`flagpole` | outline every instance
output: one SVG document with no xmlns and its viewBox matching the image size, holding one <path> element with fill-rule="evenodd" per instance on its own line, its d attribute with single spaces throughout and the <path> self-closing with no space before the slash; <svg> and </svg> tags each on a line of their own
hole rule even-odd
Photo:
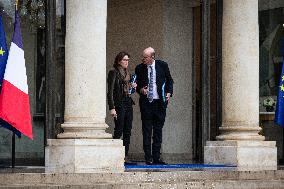
<svg viewBox="0 0 284 189">
<path fill-rule="evenodd" d="M 284 126 L 282 129 L 282 157 L 279 161 L 280 166 L 281 165 L 284 165 Z M 282 68 L 284 65 L 284 53 L 283 55 Z M 282 30 L 283 28 L 284 30 L 284 24 L 281 26 L 283 26 Z M 281 39 L 284 41 L 284 38 Z M 284 48 L 283 46 L 282 48 Z"/>
<path fill-rule="evenodd" d="M 12 168 L 16 167 L 15 166 L 15 132 L 13 132 L 12 139 Z M 16 0 L 15 5 L 16 12 L 18 9 L 18 2 L 20 1 Z"/>
<path fill-rule="evenodd" d="M 12 140 L 12 168 L 16 167 L 15 166 L 15 134 L 13 131 Z"/>
<path fill-rule="evenodd" d="M 20 1 L 16 0 L 15 5 L 16 10 L 18 10 L 18 2 Z"/>
</svg>

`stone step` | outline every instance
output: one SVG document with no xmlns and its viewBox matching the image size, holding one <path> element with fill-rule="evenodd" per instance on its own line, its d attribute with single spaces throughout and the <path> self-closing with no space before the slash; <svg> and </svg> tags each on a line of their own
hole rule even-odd
<svg viewBox="0 0 284 189">
<path fill-rule="evenodd" d="M 13 188 L 18 189 L 61 189 L 65 188 L 72 189 L 89 189 L 93 188 L 100 189 L 159 189 L 157 188 L 166 189 L 224 189 L 284 189 L 284 181 L 278 180 L 263 181 L 255 180 L 248 180 L 244 181 L 242 180 L 238 181 L 230 180 L 223 180 L 221 181 L 193 181 L 189 182 L 167 183 L 140 183 L 130 184 L 132 183 L 124 184 L 113 184 L 103 183 L 99 184 L 99 183 L 90 185 L 86 183 L 85 185 L 79 185 L 57 184 L 46 184 L 24 185 L 19 184 L 9 185 L 1 185 L 0 188 L 11 189 Z"/>
<path fill-rule="evenodd" d="M 90 188 L 123 189 L 134 188 L 145 189 L 170 188 L 207 189 L 211 188 L 218 189 L 232 188 L 238 189 L 249 188 L 254 189 L 259 188 L 261 189 L 284 188 L 284 170 L 270 171 L 242 171 L 220 170 L 205 170 L 203 171 L 180 171 L 158 172 L 134 172 L 112 173 L 78 173 L 74 174 L 66 173 L 57 173 L 53 174 L 49 173 L 6 173 L 1 170 L 0 177 L 0 188 L 29 188 L 33 189 L 42 188 L 59 188 L 57 189 L 66 188 L 75 189 L 79 188 L 86 189 Z"/>
</svg>

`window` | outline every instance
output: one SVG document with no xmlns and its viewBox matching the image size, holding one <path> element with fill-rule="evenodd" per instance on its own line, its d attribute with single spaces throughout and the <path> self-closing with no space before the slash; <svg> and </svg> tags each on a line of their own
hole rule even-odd
<svg viewBox="0 0 284 189">
<path fill-rule="evenodd" d="M 260 112 L 274 111 L 274 109 L 268 109 L 264 107 L 263 102 L 267 99 L 272 97 L 275 101 L 278 91 L 278 85 L 280 77 L 283 60 L 283 55 L 281 49 L 281 42 L 284 37 L 284 0 L 259 0 L 259 76 L 260 98 Z"/>
</svg>

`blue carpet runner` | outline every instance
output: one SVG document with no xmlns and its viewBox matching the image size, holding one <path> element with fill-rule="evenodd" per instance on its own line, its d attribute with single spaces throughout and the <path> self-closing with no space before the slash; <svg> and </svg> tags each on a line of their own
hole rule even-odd
<svg viewBox="0 0 284 189">
<path fill-rule="evenodd" d="M 198 169 L 207 168 L 232 168 L 237 166 L 229 165 L 218 165 L 200 164 L 176 164 L 158 165 L 137 165 L 125 164 L 125 169 L 189 169 L 200 168 Z"/>
</svg>

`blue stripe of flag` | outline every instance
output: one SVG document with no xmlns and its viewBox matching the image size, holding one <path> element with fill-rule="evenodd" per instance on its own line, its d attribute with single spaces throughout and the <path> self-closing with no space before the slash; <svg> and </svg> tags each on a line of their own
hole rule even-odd
<svg viewBox="0 0 284 189">
<path fill-rule="evenodd" d="M 20 17 L 18 12 L 16 9 L 15 16 L 14 32 L 12 40 L 12 42 L 18 46 L 19 48 L 23 49 L 23 46 L 21 33 L 20 21 L 19 23 Z"/>
</svg>

